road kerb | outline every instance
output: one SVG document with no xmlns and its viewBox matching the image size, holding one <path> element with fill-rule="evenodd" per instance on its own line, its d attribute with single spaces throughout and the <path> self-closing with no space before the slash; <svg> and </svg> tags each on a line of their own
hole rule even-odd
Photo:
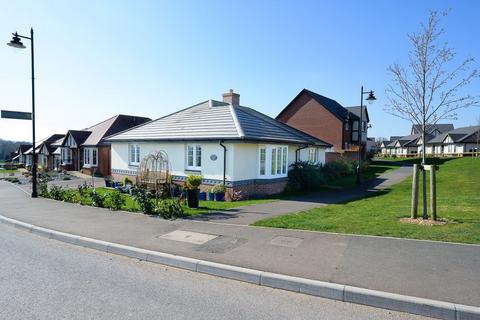
<svg viewBox="0 0 480 320">
<path fill-rule="evenodd" d="M 332 283 L 284 275 L 190 258 L 113 243 L 52 230 L 36 226 L 0 215 L 0 222 L 7 225 L 48 238 L 76 245 L 123 256 L 129 257 L 217 276 L 305 294 L 353 303 L 437 318 L 451 320 L 463 320 L 480 319 L 480 307 L 462 305 L 446 302 L 408 296 Z"/>
</svg>

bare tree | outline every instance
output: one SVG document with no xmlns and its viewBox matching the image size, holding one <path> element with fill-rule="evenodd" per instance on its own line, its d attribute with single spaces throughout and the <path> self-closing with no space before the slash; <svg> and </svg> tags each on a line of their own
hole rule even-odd
<svg viewBox="0 0 480 320">
<path fill-rule="evenodd" d="M 392 64 L 388 69 L 392 76 L 392 83 L 387 86 L 386 92 L 389 102 L 387 106 L 387 112 L 403 119 L 409 120 L 414 124 L 422 124 L 422 165 L 426 165 L 426 154 L 425 150 L 426 134 L 430 126 L 442 119 L 457 119 L 457 110 L 468 107 L 480 105 L 480 97 L 463 93 L 464 88 L 480 75 L 479 70 L 472 67 L 474 59 L 468 58 L 459 63 L 455 62 L 455 50 L 445 42 L 441 42 L 440 37 L 446 32 L 439 26 L 441 16 L 446 16 L 447 12 L 441 14 L 432 10 L 426 25 L 422 24 L 420 32 L 408 35 L 412 48 L 408 55 L 408 63 L 405 68 L 396 63 Z M 423 218 L 428 219 L 426 200 L 426 173 L 423 169 Z"/>
</svg>

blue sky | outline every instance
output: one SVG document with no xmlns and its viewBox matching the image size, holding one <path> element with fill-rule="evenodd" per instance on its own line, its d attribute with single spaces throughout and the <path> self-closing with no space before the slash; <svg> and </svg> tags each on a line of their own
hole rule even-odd
<svg viewBox="0 0 480 320">
<path fill-rule="evenodd" d="M 0 16 L 0 43 L 9 42 L 11 32 L 28 33 L 31 26 L 36 30 L 37 137 L 41 138 L 53 133 L 62 133 L 69 129 L 81 129 L 120 113 L 156 118 L 208 99 L 221 99 L 221 94 L 232 88 L 241 94 L 241 103 L 274 117 L 304 87 L 336 100 L 345 106 L 358 105 L 360 85 L 375 90 L 378 100 L 368 107 L 372 123 L 371 136 L 385 136 L 407 134 L 411 124 L 385 113 L 385 88 L 391 79 L 386 70 L 389 64 L 406 60 L 409 47 L 407 33 L 418 30 L 419 24 L 427 19 L 429 10 L 452 10 L 442 23 L 446 31 L 445 39 L 457 50 L 459 58 L 470 56 L 477 58 L 476 66 L 480 68 L 480 21 L 477 16 L 480 9 L 480 1 L 207 1 L 3 1 Z M 2 44 L 0 48 L 0 109 L 30 110 L 30 56 L 28 50 L 16 50 Z M 31 140 L 30 122 L 0 119 L 0 139 Z M 475 124 L 480 113 L 480 107 L 461 111 L 459 120 L 453 122 L 456 127 Z M 480 80 L 469 87 L 469 93 L 480 95 Z"/>
</svg>

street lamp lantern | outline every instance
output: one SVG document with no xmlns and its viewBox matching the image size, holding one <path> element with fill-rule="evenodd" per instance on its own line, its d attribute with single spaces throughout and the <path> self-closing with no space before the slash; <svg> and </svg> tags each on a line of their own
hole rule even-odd
<svg viewBox="0 0 480 320">
<path fill-rule="evenodd" d="M 12 34 L 13 36 L 12 40 L 8 43 L 7 44 L 7 45 L 12 47 L 17 48 L 23 49 L 27 47 L 22 43 L 22 42 L 20 37 L 19 37 L 17 32 L 16 32 Z"/>
<path fill-rule="evenodd" d="M 365 99 L 370 103 L 368 104 L 372 104 L 376 99 L 376 98 L 373 91 L 370 91 L 368 97 Z"/>
<path fill-rule="evenodd" d="M 35 95 L 34 60 L 34 32 L 32 27 L 30 30 L 30 37 L 26 36 L 20 35 L 16 32 L 12 34 L 14 38 L 6 45 L 16 48 L 23 49 L 27 47 L 22 43 L 21 39 L 25 39 L 30 40 L 31 50 L 31 84 L 32 106 L 32 111 L 31 115 L 32 125 L 32 192 L 31 196 L 36 199 L 37 195 L 37 166 L 35 138 Z"/>
</svg>

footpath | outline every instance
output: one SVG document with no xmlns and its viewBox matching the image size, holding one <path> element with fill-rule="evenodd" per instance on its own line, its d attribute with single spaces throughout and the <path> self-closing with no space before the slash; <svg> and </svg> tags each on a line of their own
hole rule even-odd
<svg viewBox="0 0 480 320">
<path fill-rule="evenodd" d="M 39 198 L 33 199 L 15 185 L 0 180 L 0 215 L 36 226 L 71 234 L 143 249 L 267 272 L 387 292 L 472 306 L 480 306 L 480 246 L 377 237 L 344 235 L 316 232 L 254 227 L 211 221 L 179 220 L 172 221 L 142 215 L 84 206 Z"/>
</svg>

